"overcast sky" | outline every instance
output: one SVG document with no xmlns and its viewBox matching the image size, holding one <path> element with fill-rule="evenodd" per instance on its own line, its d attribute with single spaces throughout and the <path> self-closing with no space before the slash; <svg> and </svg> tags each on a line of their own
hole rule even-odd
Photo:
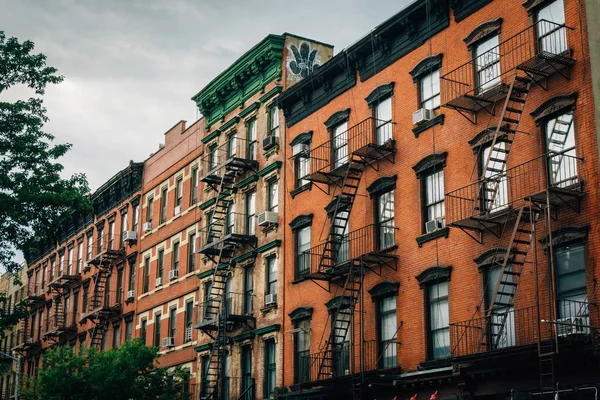
<svg viewBox="0 0 600 400">
<path fill-rule="evenodd" d="M 93 191 L 131 160 L 142 161 L 162 143 L 164 132 L 183 118 L 190 124 L 199 116 L 190 98 L 219 73 L 269 33 L 289 32 L 335 45 L 336 52 L 355 41 L 408 4 L 409 0 L 305 0 L 301 1 L 249 0 L 0 0 L 0 27 L 7 35 L 35 41 L 37 51 L 47 55 L 49 65 L 55 66 L 66 79 L 63 83 L 48 90 L 44 100 L 51 121 L 45 127 L 61 142 L 73 143 L 73 150 L 62 160 L 67 173 L 84 172 L 87 176 Z"/>
</svg>

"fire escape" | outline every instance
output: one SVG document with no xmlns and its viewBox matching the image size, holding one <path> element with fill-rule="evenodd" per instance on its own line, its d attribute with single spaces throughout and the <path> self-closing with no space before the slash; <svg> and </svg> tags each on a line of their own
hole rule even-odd
<svg viewBox="0 0 600 400">
<path fill-rule="evenodd" d="M 123 295 L 110 288 L 110 278 L 113 267 L 123 260 L 125 256 L 125 249 L 122 247 L 123 243 L 117 235 L 102 235 L 93 245 L 93 249 L 95 253 L 94 257 L 88 261 L 88 266 L 96 267 L 96 271 L 92 278 L 93 284 L 90 298 L 87 303 L 87 309 L 82 311 L 82 322 L 89 320 L 93 322 L 93 327 L 90 333 L 90 347 L 100 349 L 105 334 L 108 328 L 108 324 L 110 320 L 120 315 L 122 308 Z"/>
<path fill-rule="evenodd" d="M 477 311 L 469 321 L 450 324 L 451 332 L 451 355 L 456 362 L 461 357 L 493 351 L 524 344 L 537 344 L 542 394 L 555 391 L 554 356 L 559 348 L 556 325 L 539 323 L 557 319 L 552 242 L 552 221 L 558 220 L 558 209 L 566 207 L 575 211 L 580 211 L 580 199 L 585 194 L 580 176 L 583 160 L 565 151 L 552 151 L 509 169 L 509 154 L 515 140 L 519 141 L 519 124 L 530 91 L 534 85 L 547 89 L 554 74 L 570 79 L 570 68 L 575 62 L 568 47 L 568 38 L 572 28 L 542 20 L 467 63 L 451 71 L 442 77 L 443 106 L 457 111 L 473 123 L 477 123 L 477 112 L 490 114 L 490 123 L 487 129 L 489 147 L 478 154 L 481 163 L 479 179 L 470 185 L 451 191 L 445 195 L 447 225 L 459 229 L 483 244 L 484 234 L 491 234 L 502 240 L 509 231 L 506 251 L 495 259 L 491 268 L 498 268 L 498 275 L 491 298 L 482 299 L 483 318 Z M 544 236 L 550 245 L 545 280 L 548 287 L 536 293 L 536 306 L 515 309 L 515 298 L 524 269 L 533 266 L 537 292 L 539 279 L 536 244 Z M 563 150 L 572 121 L 558 120 L 548 138 L 552 149 Z M 481 69 L 480 65 L 489 65 L 487 71 Z"/>
<path fill-rule="evenodd" d="M 353 329 L 355 310 L 361 301 L 363 277 L 370 271 L 380 275 L 383 266 L 396 270 L 398 257 L 394 254 L 396 229 L 392 223 L 386 225 L 372 224 L 349 232 L 349 222 L 364 172 L 368 167 L 378 170 L 381 161 L 395 162 L 395 144 L 391 135 L 393 122 L 386 122 L 368 118 L 309 152 L 311 173 L 306 177 L 323 191 L 332 195 L 332 201 L 327 208 L 331 221 L 325 241 L 303 253 L 306 271 L 305 277 L 311 280 L 327 291 L 336 293 L 331 308 L 329 334 L 322 336 L 319 353 L 310 355 L 308 368 L 311 382 L 322 381 L 351 373 L 357 373 L 353 382 L 353 396 L 360 396 L 359 372 L 377 367 L 364 362 L 365 349 L 363 336 L 358 347 L 354 345 L 354 337 L 359 334 Z M 361 365 L 354 365 L 358 352 Z M 368 353 L 376 353 L 377 349 L 369 349 Z"/>
<path fill-rule="evenodd" d="M 195 326 L 210 337 L 213 341 L 207 368 L 202 371 L 203 391 L 201 399 L 222 399 L 228 391 L 228 381 L 224 375 L 224 359 L 230 340 L 231 332 L 237 324 L 255 325 L 255 318 L 245 312 L 245 301 L 240 294 L 234 294 L 229 289 L 228 283 L 234 264 L 233 259 L 237 250 L 248 245 L 256 248 L 257 240 L 254 230 L 254 221 L 248 219 L 245 214 L 235 213 L 233 197 L 237 190 L 236 183 L 247 173 L 256 174 L 258 166 L 256 159 L 256 144 L 234 137 L 221 146 L 209 149 L 209 154 L 201 160 L 205 174 L 200 180 L 216 193 L 213 210 L 208 217 L 198 252 L 214 263 L 210 289 L 201 308 L 200 322 Z"/>
</svg>

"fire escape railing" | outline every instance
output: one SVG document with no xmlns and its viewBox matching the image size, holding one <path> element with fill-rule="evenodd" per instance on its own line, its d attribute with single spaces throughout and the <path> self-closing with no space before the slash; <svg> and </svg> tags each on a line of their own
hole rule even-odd
<svg viewBox="0 0 600 400">
<path fill-rule="evenodd" d="M 258 144 L 257 140 L 248 140 L 238 137 L 231 137 L 224 143 L 218 146 L 212 146 L 207 148 L 207 154 L 201 158 L 201 165 L 204 172 L 204 179 L 211 176 L 217 175 L 220 169 L 226 166 L 233 169 L 237 169 L 241 170 L 254 168 L 258 166 L 257 160 Z"/>
</svg>

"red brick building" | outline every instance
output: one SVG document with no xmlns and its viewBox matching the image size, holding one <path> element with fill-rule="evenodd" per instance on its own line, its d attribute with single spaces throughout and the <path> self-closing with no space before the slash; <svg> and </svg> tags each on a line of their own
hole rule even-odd
<svg viewBox="0 0 600 400">
<path fill-rule="evenodd" d="M 594 265 L 598 252 L 598 159 L 585 12 L 583 3 L 573 0 L 536 1 L 488 0 L 446 2 L 433 0 L 412 3 L 278 98 L 286 119 L 285 255 L 284 324 L 284 358 L 282 398 L 383 398 L 428 396 L 437 391 L 442 398 L 536 398 L 545 397 L 592 398 L 598 385 L 598 268 Z"/>
</svg>

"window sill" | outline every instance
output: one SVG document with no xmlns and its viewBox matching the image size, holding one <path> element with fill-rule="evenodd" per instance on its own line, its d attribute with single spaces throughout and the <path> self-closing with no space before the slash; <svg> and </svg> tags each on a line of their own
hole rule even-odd
<svg viewBox="0 0 600 400">
<path fill-rule="evenodd" d="M 133 297 L 129 298 L 128 297 L 125 301 L 125 304 L 129 304 L 134 302 L 135 298 Z"/>
<path fill-rule="evenodd" d="M 310 280 L 306 277 L 299 277 L 301 278 L 297 278 L 290 283 L 295 284 L 297 284 L 302 282 L 305 281 Z"/>
<path fill-rule="evenodd" d="M 441 237 L 448 238 L 449 232 L 449 227 L 445 227 L 426 234 L 424 234 L 416 238 L 416 240 L 419 246 L 420 249 L 424 243 L 434 240 Z"/>
<path fill-rule="evenodd" d="M 419 364 L 419 367 L 424 370 L 428 370 L 438 368 L 446 367 L 451 365 L 451 359 L 449 358 L 445 358 L 441 359 L 431 360 L 424 361 Z"/>
<path fill-rule="evenodd" d="M 293 198 L 300 193 L 309 190 L 307 191 L 311 191 L 312 189 L 312 182 L 310 182 L 308 183 L 303 185 L 290 191 L 290 194 L 292 198 Z"/>
<path fill-rule="evenodd" d="M 441 114 L 428 121 L 418 125 L 414 128 L 412 130 L 416 139 L 423 132 L 436 125 L 442 125 L 444 124 L 445 114 Z"/>
<path fill-rule="evenodd" d="M 265 306 L 262 308 L 260 308 L 260 311 L 263 315 L 273 310 L 277 309 L 277 303 L 274 303 L 274 304 L 266 306 Z"/>
</svg>

